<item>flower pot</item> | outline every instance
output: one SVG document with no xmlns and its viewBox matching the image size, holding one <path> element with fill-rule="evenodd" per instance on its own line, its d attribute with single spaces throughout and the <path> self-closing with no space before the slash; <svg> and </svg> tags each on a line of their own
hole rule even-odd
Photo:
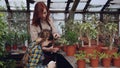
<svg viewBox="0 0 120 68">
<path fill-rule="evenodd" d="M 93 54 L 96 49 L 96 46 L 92 46 L 90 47 L 86 45 L 85 46 L 84 48 L 83 48 L 85 52 L 87 57 L 88 57 L 89 54 Z"/>
<path fill-rule="evenodd" d="M 103 58 L 102 61 L 102 65 L 105 67 L 110 67 L 111 63 L 111 58 Z"/>
<path fill-rule="evenodd" d="M 5 48 L 7 52 L 11 51 L 11 46 L 6 46 Z"/>
<path fill-rule="evenodd" d="M 93 67 L 98 67 L 99 63 L 99 59 L 97 58 L 93 59 L 92 57 L 90 60 L 90 65 Z"/>
<path fill-rule="evenodd" d="M 12 49 L 15 50 L 17 50 L 17 45 L 13 45 Z"/>
<path fill-rule="evenodd" d="M 108 47 L 103 47 L 102 49 L 104 53 L 111 55 L 112 55 L 118 51 L 118 50 L 119 49 L 114 47 L 111 51 Z"/>
<path fill-rule="evenodd" d="M 69 56 L 74 56 L 74 55 L 76 51 L 76 49 L 74 45 L 71 45 L 67 47 L 66 55 Z"/>
<path fill-rule="evenodd" d="M 77 63 L 78 68 L 86 68 L 86 64 L 85 60 L 81 59 L 83 60 L 78 60 Z"/>
<path fill-rule="evenodd" d="M 104 47 L 104 45 L 103 44 L 99 44 L 99 46 L 98 44 L 96 48 L 98 52 L 102 52 L 102 47 Z"/>
<path fill-rule="evenodd" d="M 26 49 L 26 46 L 22 46 L 22 50 L 25 51 L 26 51 L 27 47 Z"/>
<path fill-rule="evenodd" d="M 62 48 L 62 49 L 66 54 L 67 50 L 67 45 L 64 45 Z"/>
<path fill-rule="evenodd" d="M 84 51 L 84 47 L 79 47 L 79 51 Z"/>
<path fill-rule="evenodd" d="M 120 67 L 120 57 L 118 58 L 113 58 L 113 65 L 117 67 Z"/>
</svg>

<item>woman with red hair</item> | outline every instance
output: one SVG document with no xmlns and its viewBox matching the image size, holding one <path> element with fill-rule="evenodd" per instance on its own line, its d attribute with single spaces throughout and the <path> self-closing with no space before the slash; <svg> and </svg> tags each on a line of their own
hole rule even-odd
<svg viewBox="0 0 120 68">
<path fill-rule="evenodd" d="M 30 26 L 30 32 L 32 41 L 35 41 L 37 39 L 38 35 L 39 32 L 40 34 L 41 30 L 46 29 L 47 29 L 51 30 L 54 37 L 55 38 L 59 38 L 60 36 L 57 32 L 52 20 L 50 17 L 50 13 L 47 7 L 44 3 L 45 2 L 37 2 L 35 6 L 34 11 L 32 23 Z"/>
<path fill-rule="evenodd" d="M 52 19 L 50 17 L 50 13 L 45 4 L 43 3 L 45 2 L 38 2 L 35 6 L 33 17 L 32 23 L 30 27 L 31 33 L 32 42 L 33 40 L 34 42 L 37 38 L 40 32 L 45 29 L 50 30 L 50 32 L 52 32 L 51 36 L 50 37 L 50 38 L 53 37 L 52 40 L 59 38 L 60 36 L 57 32 L 53 23 Z M 65 59 L 63 55 L 56 53 L 60 50 L 58 48 L 54 48 L 53 45 L 55 43 L 51 43 L 47 45 L 47 43 L 44 43 L 42 46 L 42 48 L 44 56 L 45 57 L 43 61 L 43 65 L 46 65 L 50 63 L 48 62 L 55 61 L 56 63 L 56 68 L 73 68 L 71 64 Z"/>
</svg>

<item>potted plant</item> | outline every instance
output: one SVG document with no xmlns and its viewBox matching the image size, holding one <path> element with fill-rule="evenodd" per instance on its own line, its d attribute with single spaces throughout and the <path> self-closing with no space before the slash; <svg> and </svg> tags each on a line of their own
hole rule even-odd
<svg viewBox="0 0 120 68">
<path fill-rule="evenodd" d="M 18 48 L 18 44 L 17 44 L 19 40 L 18 39 L 18 33 L 16 32 L 12 32 L 13 34 L 13 39 L 12 37 L 13 44 L 12 48 L 14 49 L 12 50 L 17 50 Z"/>
<path fill-rule="evenodd" d="M 103 66 L 106 67 L 110 67 L 111 63 L 111 61 L 112 57 L 111 59 L 112 55 L 104 53 L 103 51 L 102 53 L 100 53 L 99 57 L 101 60 Z"/>
<path fill-rule="evenodd" d="M 12 41 L 12 34 L 10 33 L 6 33 L 5 40 L 6 38 L 5 43 L 5 48 L 7 52 L 11 51 L 12 47 L 11 49 Z"/>
<path fill-rule="evenodd" d="M 95 28 L 92 23 L 88 22 L 86 23 L 82 23 L 81 26 L 81 32 L 85 34 L 88 39 L 89 45 L 88 43 L 89 47 L 91 47 L 91 39 L 96 38 L 97 33 L 98 33 L 96 29 Z"/>
<path fill-rule="evenodd" d="M 57 45 L 61 46 L 61 49 L 65 52 L 66 52 L 67 46 L 66 45 L 68 44 L 66 39 L 62 36 L 62 37 L 58 39 L 55 41 L 55 45 Z"/>
<path fill-rule="evenodd" d="M 93 54 L 89 54 L 90 60 L 90 65 L 93 67 L 98 67 L 99 63 L 99 56 L 100 52 L 96 50 L 94 50 Z"/>
<path fill-rule="evenodd" d="M 74 55 L 77 61 L 77 64 L 78 68 L 86 68 L 86 63 L 85 58 L 86 60 L 86 55 L 84 51 L 79 51 L 78 53 Z"/>
<path fill-rule="evenodd" d="M 82 44 L 83 47 L 84 45 L 83 40 L 81 40 L 81 39 L 83 35 L 82 36 L 83 33 L 81 31 L 80 26 L 81 28 L 81 23 L 79 22 L 75 22 L 74 25 L 74 30 L 76 33 L 78 37 L 78 40 L 80 40 Z"/>
<path fill-rule="evenodd" d="M 75 32 L 73 31 L 68 30 L 66 33 L 66 35 L 64 36 L 68 43 L 66 55 L 67 53 L 67 56 L 73 56 L 74 55 L 76 51 L 76 47 L 75 44 L 77 41 L 78 40 Z"/>
<path fill-rule="evenodd" d="M 117 52 L 117 48 L 113 48 L 114 43 L 113 45 L 114 41 L 113 41 L 115 37 L 118 30 L 117 25 L 116 23 L 107 23 L 105 26 L 106 31 L 106 35 L 107 35 L 109 39 L 109 44 L 110 42 L 108 49 L 108 51 L 106 48 L 105 52 L 110 54 L 114 54 L 112 53 Z"/>
<path fill-rule="evenodd" d="M 75 52 L 76 52 L 76 48 L 75 44 L 78 40 L 78 37 L 76 31 L 75 32 L 74 27 L 77 27 L 75 26 L 74 25 L 75 22 L 72 20 L 68 20 L 70 21 L 66 22 L 67 24 L 61 26 L 63 31 L 63 33 L 62 37 L 64 37 L 67 41 L 68 45 L 67 43 L 68 47 L 67 45 L 67 51 L 66 52 L 67 56 L 74 56 Z"/>
<path fill-rule="evenodd" d="M 80 28 L 82 33 L 84 33 L 81 35 L 85 35 L 88 39 L 88 43 L 89 41 L 88 46 L 84 46 L 84 50 L 85 50 L 87 54 L 93 53 L 94 49 L 95 51 L 96 46 L 92 46 L 91 43 L 91 41 L 94 37 L 95 39 L 98 32 L 97 31 L 91 22 L 85 22 L 87 23 L 82 23 Z"/>
<path fill-rule="evenodd" d="M 22 34 L 21 32 L 19 39 L 20 37 L 20 41 L 22 46 L 22 50 L 25 51 L 27 46 L 28 46 L 28 42 L 30 39 L 30 35 L 28 33 L 24 32 Z"/>
<path fill-rule="evenodd" d="M 118 52 L 114 53 L 113 54 L 113 65 L 117 67 L 120 67 L 120 53 L 116 53 Z"/>
</svg>

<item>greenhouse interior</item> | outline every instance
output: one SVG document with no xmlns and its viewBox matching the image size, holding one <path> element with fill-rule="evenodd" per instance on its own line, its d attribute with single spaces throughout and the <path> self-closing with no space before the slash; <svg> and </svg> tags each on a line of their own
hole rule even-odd
<svg viewBox="0 0 120 68">
<path fill-rule="evenodd" d="M 0 0 L 0 68 L 120 68 L 120 0 Z M 44 38 L 44 30 L 48 30 L 49 31 L 48 36 L 47 34 Z M 34 47 L 39 47 L 34 45 L 41 45 L 38 49 Z M 50 44 L 48 43 L 52 43 L 50 47 L 46 47 Z M 48 54 L 46 58 L 46 53 L 50 53 L 50 54 L 48 57 Z M 37 60 L 36 58 L 33 54 L 38 55 L 37 56 Z M 50 55 L 55 56 L 53 57 L 55 58 L 51 58 Z M 46 59 L 50 59 L 47 62 Z M 42 40 L 37 40 L 40 38 Z M 35 51 L 37 49 L 38 52 Z M 33 51 L 35 52 L 33 53 L 31 52 Z M 32 60 L 34 61 L 36 62 L 32 62 Z M 43 59 L 40 58 L 43 57 Z M 43 64 L 46 63 L 45 65 Z"/>
</svg>

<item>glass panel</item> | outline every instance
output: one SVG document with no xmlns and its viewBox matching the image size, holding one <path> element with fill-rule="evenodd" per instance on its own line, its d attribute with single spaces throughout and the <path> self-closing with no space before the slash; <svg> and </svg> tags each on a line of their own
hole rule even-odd
<svg viewBox="0 0 120 68">
<path fill-rule="evenodd" d="M 55 28 L 56 28 L 59 34 L 62 34 L 62 30 L 61 26 L 65 24 L 65 22 L 63 21 L 54 21 Z"/>
<path fill-rule="evenodd" d="M 65 9 L 67 3 L 51 3 L 50 5 L 50 9 Z"/>
<path fill-rule="evenodd" d="M 120 6 L 120 5 L 111 5 L 107 8 L 118 8 L 119 10 Z"/>
<path fill-rule="evenodd" d="M 47 0 L 33 0 L 36 2 L 41 2 L 39 1 L 46 2 L 47 2 Z"/>
<path fill-rule="evenodd" d="M 74 19 L 75 20 L 82 20 L 82 16 L 83 18 L 82 14 L 75 14 Z"/>
<path fill-rule="evenodd" d="M 102 5 L 107 4 L 105 3 L 109 0 L 91 0 L 90 5 Z"/>
<path fill-rule="evenodd" d="M 120 0 L 114 0 L 112 1 L 110 2 L 112 3 L 120 3 Z"/>
<path fill-rule="evenodd" d="M 56 13 L 52 14 L 53 17 L 56 21 L 56 19 L 60 19 L 64 20 L 65 18 L 65 17 L 64 13 Z"/>
<path fill-rule="evenodd" d="M 87 3 L 79 3 L 76 10 L 83 10 L 86 4 Z"/>
<path fill-rule="evenodd" d="M 53 2 L 67 2 L 69 0 L 50 0 Z"/>
<path fill-rule="evenodd" d="M 73 1 L 71 4 L 70 2 L 69 9 L 70 11 L 73 5 Z"/>
<path fill-rule="evenodd" d="M 88 11 L 99 11 L 103 8 L 101 7 L 97 7 L 93 8 L 89 8 Z"/>
<path fill-rule="evenodd" d="M 26 0 L 8 0 L 10 5 L 10 8 L 15 10 L 16 9 L 23 10 L 21 9 L 26 9 Z"/>
<path fill-rule="evenodd" d="M 6 8 L 6 3 L 5 3 L 5 0 L 0 0 L 0 7 L 1 9 L 5 8 L 4 9 L 8 9 Z M 2 7 L 2 8 L 1 8 Z"/>
<path fill-rule="evenodd" d="M 80 2 L 87 2 L 89 0 L 80 0 Z"/>
</svg>

